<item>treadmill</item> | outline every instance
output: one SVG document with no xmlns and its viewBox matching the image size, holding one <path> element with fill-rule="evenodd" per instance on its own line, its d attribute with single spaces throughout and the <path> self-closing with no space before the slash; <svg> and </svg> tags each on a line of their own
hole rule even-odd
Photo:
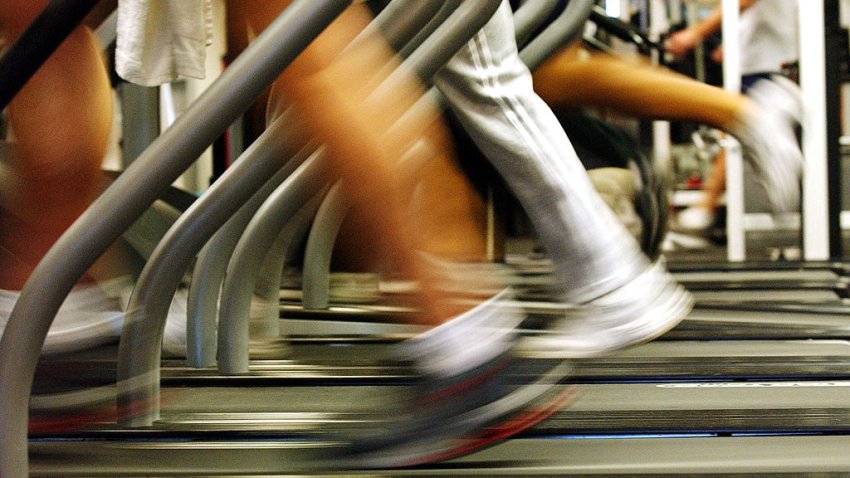
<svg viewBox="0 0 850 478">
<path fill-rule="evenodd" d="M 847 403 L 842 400 L 847 382 L 838 368 L 821 375 L 765 375 L 753 382 L 729 370 L 725 378 L 706 369 L 686 380 L 668 375 L 661 378 L 624 376 L 614 369 L 606 378 L 590 363 L 577 365 L 577 377 L 564 385 L 580 392 L 573 404 L 527 434 L 470 456 L 407 470 L 330 470 L 348 476 L 449 476 L 468 475 L 505 476 L 615 474 L 788 473 L 814 471 L 829 472 L 847 471 Z M 356 376 L 335 382 L 330 379 L 293 386 L 299 377 L 272 374 L 246 388 L 240 376 L 207 377 L 207 382 L 185 386 L 163 373 L 163 417 L 152 426 L 132 429 L 104 426 L 83 432 L 33 435 L 29 443 L 32 476 L 115 476 L 164 475 L 207 476 L 214 475 L 329 474 L 317 467 L 334 445 L 310 439 L 310 432 L 325 426 L 334 427 L 365 406 L 378 404 L 389 394 L 405 391 L 404 370 L 396 370 L 388 382 L 375 384 Z M 714 360 L 714 356 L 700 350 L 698 343 L 669 342 L 648 345 L 643 351 L 657 349 L 649 360 L 636 349 L 618 358 L 623 362 L 657 361 L 659 355 L 695 362 Z M 765 345 L 777 357 L 827 357 L 826 362 L 846 355 L 846 343 L 818 343 L 819 351 L 792 352 Z M 327 356 L 332 349 L 352 350 L 359 344 L 331 343 L 318 344 L 305 338 L 305 347 L 316 347 L 312 354 Z M 759 346 L 753 342 L 731 344 L 739 355 L 756 354 Z M 255 370 L 273 370 L 276 365 L 254 360 Z M 826 458 L 813 456 L 813 447 L 828 454 Z M 60 393 L 51 398 L 69 398 Z"/>
</svg>

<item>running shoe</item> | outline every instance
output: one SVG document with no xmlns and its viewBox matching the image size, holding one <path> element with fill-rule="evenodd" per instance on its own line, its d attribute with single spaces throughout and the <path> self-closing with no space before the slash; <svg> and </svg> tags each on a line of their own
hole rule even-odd
<svg viewBox="0 0 850 478">
<path fill-rule="evenodd" d="M 655 339 L 673 328 L 684 319 L 693 307 L 693 299 L 689 292 L 676 282 L 660 261 L 653 264 L 629 283 L 596 299 L 567 311 L 564 317 L 557 320 L 549 330 L 523 340 L 519 349 L 550 358 L 582 358 L 602 356 Z"/>
<path fill-rule="evenodd" d="M 706 233 L 715 224 L 715 213 L 706 207 L 698 206 L 692 206 L 681 211 L 676 217 L 676 230 L 681 232 L 696 233 Z"/>
<path fill-rule="evenodd" d="M 77 352 L 117 341 L 121 334 L 124 322 L 126 299 L 134 284 L 130 276 L 122 276 L 99 282 L 77 286 L 70 292 L 57 313 L 49 330 L 42 349 L 44 355 Z M 175 295 L 169 311 L 163 344 L 164 353 L 168 355 L 186 357 L 186 311 L 187 289 L 181 288 Z M 19 292 L 0 289 L 0 335 L 4 329 L 19 296 Z"/>
<path fill-rule="evenodd" d="M 43 354 L 52 354 L 72 352 L 91 348 L 114 341 L 120 334 L 124 316 L 117 294 L 131 282 L 129 277 L 120 277 L 94 284 L 86 284 L 74 288 L 62 304 L 49 330 L 42 350 Z M 0 333 L 4 329 L 20 294 L 16 291 L 0 290 Z"/>
<path fill-rule="evenodd" d="M 574 388 L 559 385 L 569 373 L 570 364 L 562 360 L 534 359 L 515 354 L 513 349 L 519 335 L 517 327 L 525 317 L 505 299 L 510 294 L 506 291 L 452 320 L 402 344 L 403 353 L 420 375 L 397 417 L 383 421 L 380 429 L 352 437 L 350 454 L 343 459 L 344 466 L 368 468 L 395 468 L 440 461 L 472 452 L 491 445 L 532 427 L 568 404 L 575 394 Z"/>
<path fill-rule="evenodd" d="M 786 79 L 779 77 L 774 79 L 758 81 L 747 93 L 754 101 L 758 108 L 741 115 L 737 124 L 730 132 L 741 142 L 745 160 L 751 164 L 759 182 L 763 186 L 772 209 L 778 213 L 793 212 L 798 210 L 800 202 L 800 182 L 803 171 L 804 161 L 796 133 L 802 111 L 798 87 Z"/>
</svg>

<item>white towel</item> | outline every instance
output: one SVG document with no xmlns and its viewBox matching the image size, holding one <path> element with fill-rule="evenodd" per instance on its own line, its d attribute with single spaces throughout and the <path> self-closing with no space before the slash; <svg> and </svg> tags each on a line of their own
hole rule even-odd
<svg viewBox="0 0 850 478">
<path fill-rule="evenodd" d="M 145 86 L 154 86 L 172 81 L 180 77 L 203 78 L 205 74 L 205 50 L 212 40 L 212 9 L 211 0 L 119 0 L 116 53 L 116 70 L 121 77 L 130 82 Z"/>
</svg>

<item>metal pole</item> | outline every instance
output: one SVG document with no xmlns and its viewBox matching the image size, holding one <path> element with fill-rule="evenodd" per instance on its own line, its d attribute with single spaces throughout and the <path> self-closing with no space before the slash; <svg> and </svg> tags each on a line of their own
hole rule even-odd
<svg viewBox="0 0 850 478">
<path fill-rule="evenodd" d="M 727 233 L 728 242 L 727 249 L 727 259 L 732 262 L 743 262 L 746 258 L 746 232 L 744 228 L 744 208 L 745 204 L 743 163 L 740 145 L 735 141 L 730 139 L 725 149 L 726 173 Z M 725 90 L 738 94 L 741 89 L 740 49 L 738 32 L 739 26 L 739 0 L 722 0 L 722 33 L 724 46 L 723 77 Z"/>
<path fill-rule="evenodd" d="M 825 9 L 824 0 L 800 0 L 798 8 L 799 16 L 800 62 L 800 84 L 804 103 L 802 149 L 806 161 L 803 182 L 802 211 L 803 245 L 803 252 L 805 260 L 827 260 L 830 252 L 828 179 L 827 112 L 827 97 L 825 71 L 826 48 L 824 39 Z"/>
<path fill-rule="evenodd" d="M 840 102 L 842 82 L 841 77 L 842 57 L 841 52 L 845 51 L 848 40 L 846 31 L 842 31 L 839 0 L 826 0 L 824 13 L 825 51 L 825 85 L 826 119 L 828 198 L 829 258 L 837 260 L 843 259 L 843 245 L 841 225 L 841 217 L 843 197 L 841 147 L 840 143 L 841 131 L 841 106 Z"/>
</svg>

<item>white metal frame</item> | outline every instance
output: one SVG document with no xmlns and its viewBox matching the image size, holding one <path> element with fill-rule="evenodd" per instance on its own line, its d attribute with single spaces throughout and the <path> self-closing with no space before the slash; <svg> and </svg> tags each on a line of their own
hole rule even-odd
<svg viewBox="0 0 850 478">
<path fill-rule="evenodd" d="M 803 192 L 801 209 L 803 236 L 803 259 L 808 260 L 826 260 L 830 256 L 827 160 L 824 9 L 823 0 L 797 0 L 799 4 L 798 10 L 800 82 L 804 104 L 802 149 L 806 162 L 803 178 Z M 733 141 L 726 149 L 728 261 L 738 262 L 746 260 L 746 235 L 748 223 L 744 208 L 744 173 L 740 147 Z M 724 76 L 724 89 L 738 93 L 741 85 L 740 58 L 740 46 L 738 42 L 739 0 L 723 0 Z"/>
<path fill-rule="evenodd" d="M 744 209 L 745 201 L 743 163 L 740 145 L 730 138 L 725 147 L 727 215 L 727 259 L 732 262 L 740 262 L 746 260 L 746 231 L 744 227 Z M 722 30 L 724 55 L 723 68 L 723 80 L 725 89 L 736 94 L 740 92 L 741 86 L 740 50 L 738 31 L 739 23 L 739 0 L 722 0 Z"/>
<path fill-rule="evenodd" d="M 802 148 L 806 163 L 803 181 L 802 213 L 803 241 L 803 252 L 805 260 L 825 260 L 829 258 L 830 248 L 828 196 L 826 101 L 824 11 L 824 0 L 798 0 L 800 51 L 800 82 L 805 108 L 803 119 L 803 131 Z"/>
</svg>

